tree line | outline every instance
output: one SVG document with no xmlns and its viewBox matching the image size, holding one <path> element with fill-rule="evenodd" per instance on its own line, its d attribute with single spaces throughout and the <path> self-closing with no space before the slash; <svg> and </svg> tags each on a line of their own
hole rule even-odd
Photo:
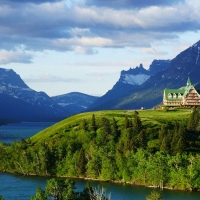
<svg viewBox="0 0 200 200">
<path fill-rule="evenodd" d="M 200 135 L 198 130 L 199 122 L 199 109 L 195 108 L 191 114 L 187 126 L 177 121 L 170 124 L 164 124 L 158 129 L 153 129 L 144 126 L 138 112 L 136 110 L 133 116 L 125 115 L 123 121 L 120 125 L 115 117 L 109 118 L 105 117 L 97 118 L 94 113 L 90 119 L 84 119 L 78 124 L 73 125 L 63 130 L 63 135 L 57 133 L 44 141 L 33 143 L 30 139 L 19 142 L 15 141 L 12 145 L 7 145 L 0 142 L 0 170 L 27 175 L 57 176 L 78 177 L 112 181 L 164 188 L 165 187 L 177 189 L 181 189 L 196 190 L 200 188 L 200 162 L 198 149 L 200 146 L 197 139 Z"/>
</svg>

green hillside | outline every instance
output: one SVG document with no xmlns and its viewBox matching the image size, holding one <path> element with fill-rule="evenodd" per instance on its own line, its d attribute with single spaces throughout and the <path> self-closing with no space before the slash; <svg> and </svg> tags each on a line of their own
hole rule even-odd
<svg viewBox="0 0 200 200">
<path fill-rule="evenodd" d="M 67 132 L 73 133 L 73 132 L 77 133 L 77 129 L 83 120 L 83 119 L 90 120 L 93 113 L 94 114 L 98 123 L 102 117 L 107 117 L 110 121 L 114 116 L 120 128 L 122 126 L 124 121 L 124 117 L 127 116 L 131 118 L 133 118 L 133 117 L 135 110 L 107 110 L 109 111 L 104 111 L 90 112 L 78 114 L 70 117 L 40 132 L 31 138 L 31 141 L 36 142 L 41 142 L 44 140 L 48 140 L 48 138 L 65 136 L 65 133 L 69 133 Z M 152 128 L 159 129 L 162 124 L 171 124 L 175 121 L 183 122 L 186 125 L 188 119 L 191 111 L 191 109 L 175 109 L 168 112 L 165 112 L 161 110 L 138 110 L 139 114 L 140 117 L 143 123 L 144 127 L 148 128 Z"/>
<path fill-rule="evenodd" d="M 75 177 L 107 181 L 111 181 L 157 187 L 165 187 L 177 189 L 184 189 L 195 190 L 200 189 L 200 131 L 200 109 L 195 108 L 191 109 L 177 109 L 168 110 L 141 110 L 137 111 L 133 110 L 106 111 L 92 112 L 84 113 L 72 116 L 42 131 L 30 138 L 19 142 L 15 142 L 11 145 L 0 143 L 0 170 L 12 173 L 17 173 L 25 175 L 32 175 L 66 177 Z"/>
</svg>

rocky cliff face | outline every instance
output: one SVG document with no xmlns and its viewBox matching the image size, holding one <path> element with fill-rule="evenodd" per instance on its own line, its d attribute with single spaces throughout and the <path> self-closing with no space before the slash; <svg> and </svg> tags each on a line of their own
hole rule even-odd
<svg viewBox="0 0 200 200">
<path fill-rule="evenodd" d="M 192 83 L 193 84 L 200 82 L 200 41 L 199 41 L 184 51 L 179 54 L 172 60 L 165 63 L 167 67 L 162 70 L 157 71 L 157 66 L 161 63 L 157 62 L 153 62 L 148 71 L 153 71 L 156 73 L 152 76 L 142 84 L 136 87 L 124 94 L 108 102 L 104 101 L 104 102 L 92 108 L 96 110 L 103 109 L 138 109 L 142 107 L 151 108 L 161 103 L 162 102 L 163 90 L 166 88 L 179 88 L 185 85 L 189 76 Z"/>
<path fill-rule="evenodd" d="M 97 110 L 106 108 L 107 110 L 112 104 L 109 103 L 120 98 L 123 98 L 123 96 L 129 95 L 133 90 L 138 88 L 139 86 L 143 84 L 152 76 L 153 76 L 159 72 L 166 70 L 170 63 L 170 60 L 154 60 L 150 66 L 148 70 L 144 68 L 142 64 L 140 64 L 140 66 L 135 68 L 131 68 L 127 71 L 123 70 L 117 83 L 115 84 L 111 90 L 109 90 L 106 94 L 101 97 L 90 106 L 89 109 L 93 109 Z"/>
</svg>

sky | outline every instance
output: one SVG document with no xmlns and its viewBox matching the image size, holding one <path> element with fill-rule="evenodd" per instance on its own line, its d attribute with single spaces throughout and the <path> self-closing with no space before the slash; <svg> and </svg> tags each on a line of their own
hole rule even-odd
<svg viewBox="0 0 200 200">
<path fill-rule="evenodd" d="M 172 59 L 181 52 L 200 40 L 200 4 L 199 0 L 90 0 L 0 0 L 0 68 L 13 69 L 24 81 L 29 87 L 37 91 L 44 91 L 50 96 L 60 95 L 72 92 L 80 92 L 91 95 L 98 96 L 102 96 L 113 87 L 120 77 L 120 72 L 138 66 L 142 63 L 147 70 L 154 59 Z"/>
</svg>

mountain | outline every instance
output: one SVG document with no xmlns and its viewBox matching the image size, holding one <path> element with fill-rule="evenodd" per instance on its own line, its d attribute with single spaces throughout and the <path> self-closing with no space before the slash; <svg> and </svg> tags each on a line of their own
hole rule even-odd
<svg viewBox="0 0 200 200">
<path fill-rule="evenodd" d="M 194 83 L 194 86 L 197 92 L 200 94 L 200 83 L 196 83 L 195 85 Z"/>
<path fill-rule="evenodd" d="M 135 68 L 131 68 L 127 71 L 123 70 L 118 81 L 113 87 L 113 88 L 106 93 L 106 94 L 101 97 L 90 106 L 89 109 L 97 108 L 97 110 L 101 109 L 101 106 L 103 110 L 104 109 L 104 105 L 102 104 L 105 104 L 105 108 L 108 109 L 114 100 L 121 98 L 124 96 L 129 95 L 131 91 L 137 88 L 144 83 L 152 76 L 161 71 L 166 70 L 170 63 L 170 60 L 154 60 L 151 64 L 148 70 L 144 68 L 142 64 L 140 64 L 139 68 L 138 66 Z"/>
<path fill-rule="evenodd" d="M 67 115 L 62 110 L 60 106 L 55 103 L 53 99 L 43 92 L 37 92 L 29 88 L 20 77 L 17 73 L 10 69 L 11 70 L 0 68 L 0 97 L 1 101 L 0 108 L 1 118 L 8 118 L 24 120 L 40 120 L 44 119 L 48 120 L 58 118 L 62 118 Z"/>
<path fill-rule="evenodd" d="M 18 74 L 11 69 L 6 69 L 0 68 L 0 112 L 1 114 L 0 119 L 7 119 L 24 120 L 34 120 L 36 121 L 41 120 L 45 121 L 50 120 L 60 120 L 66 117 L 86 110 L 88 106 L 92 104 L 98 97 L 96 97 L 76 92 L 71 93 L 57 96 L 53 97 L 49 97 L 46 93 L 42 92 L 37 92 L 28 87 L 21 78 Z"/>
<path fill-rule="evenodd" d="M 79 113 L 85 111 L 88 107 L 89 106 L 100 97 L 92 96 L 85 94 L 77 92 L 72 92 L 67 94 L 52 97 L 53 100 L 65 110 L 67 111 L 65 112 L 69 112 L 74 114 Z"/>
<path fill-rule="evenodd" d="M 186 85 L 186 83 L 189 76 L 192 83 L 193 84 L 200 82 L 200 41 L 199 41 L 178 55 L 170 62 L 168 67 L 164 70 L 159 72 L 152 76 L 145 82 L 127 93 L 117 98 L 110 101 L 104 102 L 101 104 L 92 106 L 92 110 L 109 109 L 137 109 L 143 107 L 147 108 L 151 108 L 161 103 L 162 102 L 163 92 L 165 88 L 172 88 L 176 89 Z"/>
</svg>

